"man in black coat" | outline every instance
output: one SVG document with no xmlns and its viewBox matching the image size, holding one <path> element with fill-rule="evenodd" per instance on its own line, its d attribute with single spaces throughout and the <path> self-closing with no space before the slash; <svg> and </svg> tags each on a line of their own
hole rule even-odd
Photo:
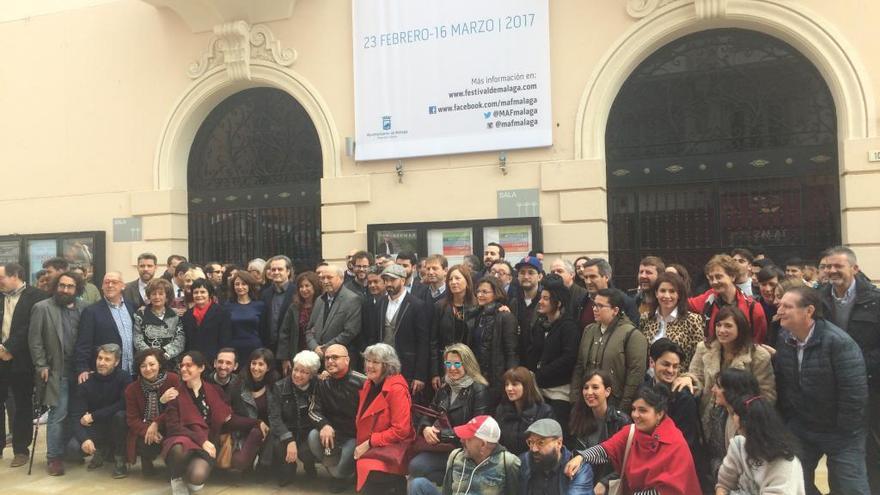
<svg viewBox="0 0 880 495">
<path fill-rule="evenodd" d="M 807 494 L 818 494 L 814 481 L 815 468 L 823 454 L 827 456 L 829 484 L 834 487 L 835 493 L 870 494 L 865 463 L 866 413 L 868 393 L 865 363 L 857 343 L 833 323 L 822 318 L 822 308 L 819 292 L 804 285 L 789 289 L 782 297 L 777 314 L 783 329 L 778 337 L 774 364 L 779 410 L 790 431 L 796 435 L 801 445 L 800 458 L 803 468 L 805 486 Z"/>
<path fill-rule="evenodd" d="M 406 292 L 405 287 L 406 273 L 402 266 L 395 264 L 387 267 L 382 273 L 388 296 L 381 299 L 376 311 L 376 318 L 368 331 L 367 342 L 383 342 L 395 348 L 401 363 L 401 373 L 411 385 L 413 394 L 421 391 L 429 380 L 430 356 L 430 327 L 429 322 L 430 314 L 424 301 Z"/>
<path fill-rule="evenodd" d="M 134 375 L 133 322 L 132 315 L 135 309 L 130 302 L 124 300 L 122 294 L 124 284 L 120 272 L 107 272 L 104 277 L 102 285 L 104 299 L 85 308 L 80 318 L 79 328 L 75 350 L 76 370 L 78 375 L 77 382 L 82 383 L 88 379 L 90 373 L 94 370 L 98 347 L 104 344 L 115 343 L 122 349 L 121 368 L 130 375 Z"/>
<path fill-rule="evenodd" d="M 275 255 L 267 261 L 267 285 L 260 295 L 266 306 L 266 314 L 262 338 L 263 344 L 277 354 L 281 325 L 296 292 L 296 286 L 291 279 L 294 275 L 291 261 L 286 255 Z"/>
<path fill-rule="evenodd" d="M 823 253 L 821 264 L 829 280 L 828 284 L 821 289 L 823 309 L 829 320 L 848 334 L 858 345 L 864 357 L 868 379 L 869 406 L 868 413 L 868 435 L 866 447 L 866 461 L 872 493 L 880 493 L 880 290 L 861 274 L 855 253 L 847 247 L 839 246 L 828 249 Z"/>
<path fill-rule="evenodd" d="M 416 254 L 411 252 L 400 252 L 396 258 L 396 264 L 400 265 L 404 270 L 406 276 L 404 286 L 407 293 L 430 304 L 432 302 L 431 291 L 429 287 L 418 280 L 416 267 L 418 263 L 418 258 Z"/>
<path fill-rule="evenodd" d="M 36 303 L 49 297 L 45 292 L 27 285 L 24 281 L 25 272 L 22 266 L 15 263 L 0 264 L 0 287 L 3 293 L 0 297 L 0 320 L 2 324 L 0 335 L 0 402 L 4 404 L 11 389 L 16 407 L 12 425 L 14 458 L 10 467 L 18 467 L 27 463 L 33 428 L 32 424 L 34 375 L 34 370 L 29 348 L 28 334 L 30 323 L 31 310 Z M 0 443 L 5 444 L 6 433 L 4 421 L 0 421 Z"/>
</svg>

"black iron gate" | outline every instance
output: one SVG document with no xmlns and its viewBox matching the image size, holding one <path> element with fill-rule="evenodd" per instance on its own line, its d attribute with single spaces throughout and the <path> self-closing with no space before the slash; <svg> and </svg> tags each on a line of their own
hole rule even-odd
<svg viewBox="0 0 880 495">
<path fill-rule="evenodd" d="M 693 33 L 664 46 L 639 65 L 621 89 L 613 105 L 606 134 L 610 250 L 618 287 L 634 287 L 639 258 L 651 254 L 684 265 L 697 277 L 710 255 L 737 247 L 761 247 L 779 262 L 792 255 L 810 259 L 840 239 L 836 114 L 832 96 L 816 68 L 792 47 L 768 35 L 740 29 L 720 29 Z"/>
<path fill-rule="evenodd" d="M 302 106 L 288 94 L 273 88 L 254 88 L 237 93 L 220 103 L 209 115 L 197 133 L 190 155 L 188 172 L 189 194 L 189 239 L 190 257 L 197 262 L 217 261 L 243 263 L 252 258 L 286 254 L 299 265 L 312 267 L 321 259 L 320 186 L 322 159 L 320 144 L 314 125 Z"/>
</svg>

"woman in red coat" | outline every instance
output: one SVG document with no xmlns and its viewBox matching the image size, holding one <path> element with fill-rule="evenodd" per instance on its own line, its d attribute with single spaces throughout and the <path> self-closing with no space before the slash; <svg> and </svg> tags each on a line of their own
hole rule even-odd
<svg viewBox="0 0 880 495">
<path fill-rule="evenodd" d="M 364 352 L 366 380 L 359 394 L 358 414 L 356 418 L 357 445 L 353 454 L 357 464 L 357 490 L 367 494 L 389 495 L 406 493 L 406 470 L 402 462 L 405 453 L 414 436 L 411 418 L 411 398 L 407 382 L 400 373 L 400 362 L 393 347 L 380 343 L 368 347 Z M 400 459 L 394 463 L 390 459 Z"/>
<path fill-rule="evenodd" d="M 128 463 L 133 464 L 139 454 L 141 458 L 142 472 L 146 477 L 154 473 L 153 460 L 160 454 L 162 435 L 161 431 L 164 427 L 166 404 L 178 396 L 179 375 L 165 371 L 165 352 L 160 348 L 149 348 L 138 352 L 133 358 L 140 377 L 125 389 L 127 433 L 126 451 Z"/>
<path fill-rule="evenodd" d="M 622 428 L 610 438 L 598 445 L 576 453 L 566 466 L 565 473 L 571 478 L 585 459 L 590 465 L 612 463 L 616 472 L 620 472 L 625 493 L 636 495 L 692 495 L 702 493 L 689 447 L 684 437 L 667 414 L 667 407 L 671 392 L 664 384 L 659 384 L 652 387 L 645 385 L 640 388 L 633 403 L 632 417 L 635 425 Z M 633 437 L 626 465 L 622 466 L 631 429 L 633 429 Z"/>
<path fill-rule="evenodd" d="M 220 434 L 235 431 L 249 432 L 252 428 L 259 428 L 257 420 L 233 415 L 230 406 L 225 402 L 222 390 L 217 386 L 202 381 L 201 376 L 206 366 L 206 357 L 198 351 L 189 351 L 181 357 L 180 368 L 182 384 L 177 387 L 178 397 L 171 401 L 165 413 L 166 437 L 163 442 L 162 454 L 170 471 L 172 495 L 181 495 L 200 490 L 209 477 L 219 450 L 218 442 Z"/>
</svg>

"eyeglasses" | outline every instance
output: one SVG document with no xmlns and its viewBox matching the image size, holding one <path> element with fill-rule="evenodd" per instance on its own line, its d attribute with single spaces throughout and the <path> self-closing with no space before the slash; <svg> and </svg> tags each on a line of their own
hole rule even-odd
<svg viewBox="0 0 880 495">
<path fill-rule="evenodd" d="M 76 289 L 77 286 L 74 284 L 66 284 L 60 283 L 56 286 L 59 288 L 64 289 Z"/>
<path fill-rule="evenodd" d="M 594 309 L 597 310 L 608 308 L 609 309 L 613 307 L 609 304 L 604 304 L 594 303 Z"/>
<path fill-rule="evenodd" d="M 554 438 L 547 438 L 535 439 L 531 438 L 526 441 L 528 448 L 536 447 L 539 449 L 543 449 L 546 445 L 557 439 Z"/>
<path fill-rule="evenodd" d="M 343 358 L 347 358 L 350 356 L 346 355 L 328 355 L 324 357 L 326 361 L 335 361 Z"/>
<path fill-rule="evenodd" d="M 462 367 L 462 363 L 460 362 L 454 362 L 446 361 L 444 364 L 447 369 L 450 368 L 460 369 Z"/>
</svg>

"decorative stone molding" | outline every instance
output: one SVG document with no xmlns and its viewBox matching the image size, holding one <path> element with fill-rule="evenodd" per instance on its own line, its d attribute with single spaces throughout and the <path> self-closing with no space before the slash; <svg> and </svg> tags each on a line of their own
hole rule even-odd
<svg viewBox="0 0 880 495">
<path fill-rule="evenodd" d="M 629 15 L 637 19 L 643 18 L 649 15 L 659 8 L 675 0 L 627 0 L 626 10 Z"/>
<path fill-rule="evenodd" d="M 215 36 L 210 39 L 208 51 L 204 52 L 199 60 L 191 64 L 188 70 L 189 78 L 198 79 L 210 70 L 221 65 L 225 66 L 229 78 L 234 81 L 251 80 L 251 73 L 250 68 L 252 60 L 262 60 L 285 67 L 289 67 L 295 62 L 297 55 L 295 50 L 288 48 L 282 48 L 280 42 L 266 25 L 259 25 L 249 26 L 247 22 L 239 20 L 234 22 L 221 24 L 214 27 Z"/>
<path fill-rule="evenodd" d="M 727 12 L 727 0 L 695 0 L 695 7 L 697 18 L 702 20 L 717 19 L 725 17 Z"/>
</svg>

